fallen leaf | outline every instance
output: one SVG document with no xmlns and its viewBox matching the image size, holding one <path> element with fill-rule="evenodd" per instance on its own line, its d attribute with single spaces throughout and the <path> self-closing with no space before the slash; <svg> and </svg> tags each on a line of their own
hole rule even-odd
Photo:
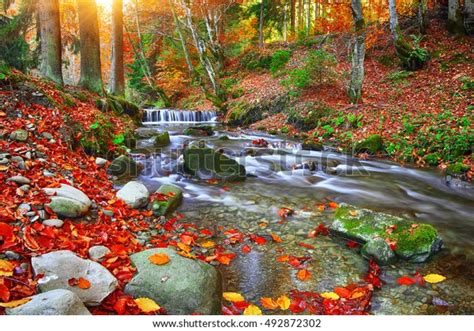
<svg viewBox="0 0 474 331">
<path fill-rule="evenodd" d="M 321 296 L 322 297 L 326 299 L 335 300 L 339 300 L 340 296 L 337 293 L 333 292 L 324 292 L 320 294 Z"/>
<path fill-rule="evenodd" d="M 244 310 L 243 315 L 262 315 L 262 312 L 258 306 L 251 304 Z"/>
<path fill-rule="evenodd" d="M 0 260 L 0 276 L 12 276 L 13 274 L 14 266 L 13 264 L 6 260 Z"/>
<path fill-rule="evenodd" d="M 333 209 L 339 208 L 337 207 L 339 206 L 338 203 L 334 202 L 329 202 L 328 206 Z"/>
<path fill-rule="evenodd" d="M 311 272 L 309 270 L 305 269 L 302 269 L 298 271 L 297 274 L 296 273 L 298 279 L 302 281 L 306 281 L 310 279 L 311 277 Z"/>
<path fill-rule="evenodd" d="M 0 307 L 7 308 L 14 308 L 22 305 L 32 300 L 28 297 L 22 299 L 8 302 L 4 303 L 0 303 Z"/>
<path fill-rule="evenodd" d="M 141 297 L 134 300 L 135 302 L 142 311 L 146 313 L 154 312 L 160 310 L 161 307 L 153 300 L 148 298 Z"/>
<path fill-rule="evenodd" d="M 429 274 L 423 277 L 423 278 L 426 282 L 434 284 L 437 283 L 442 282 L 447 279 L 445 278 L 447 277 L 437 274 Z"/>
<path fill-rule="evenodd" d="M 158 265 L 162 265 L 167 264 L 170 260 L 168 255 L 163 253 L 157 253 L 159 254 L 154 254 L 150 256 L 149 256 L 148 260 L 152 263 Z"/>
<path fill-rule="evenodd" d="M 81 277 L 80 279 L 79 277 L 78 283 L 78 287 L 81 289 L 88 289 L 92 286 L 91 285 L 90 281 L 86 279 Z"/>
<path fill-rule="evenodd" d="M 223 298 L 228 301 L 233 302 L 241 302 L 245 301 L 245 299 L 240 293 L 234 292 L 224 292 L 223 294 Z"/>
<path fill-rule="evenodd" d="M 263 307 L 267 309 L 272 310 L 279 308 L 279 306 L 277 302 L 271 298 L 267 297 L 264 297 L 260 299 L 260 301 Z"/>
<path fill-rule="evenodd" d="M 276 301 L 281 310 L 287 310 L 290 306 L 291 302 L 289 298 L 287 297 L 288 296 L 282 295 Z"/>
<path fill-rule="evenodd" d="M 412 285 L 416 283 L 416 280 L 411 277 L 405 276 L 401 277 L 400 276 L 397 280 L 397 283 L 400 285 L 404 285 L 408 286 Z"/>
<path fill-rule="evenodd" d="M 200 244 L 202 246 L 200 247 L 207 248 L 213 248 L 215 246 L 215 242 L 211 240 L 208 240 Z"/>
</svg>

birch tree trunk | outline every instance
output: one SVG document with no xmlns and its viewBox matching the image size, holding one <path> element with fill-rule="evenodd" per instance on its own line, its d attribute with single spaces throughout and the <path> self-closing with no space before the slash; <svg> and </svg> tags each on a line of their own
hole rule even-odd
<svg viewBox="0 0 474 331">
<path fill-rule="evenodd" d="M 61 33 L 60 21 L 59 4 L 59 0 L 50 0 L 48 1 L 39 1 L 37 5 L 39 20 L 41 43 L 41 72 L 43 76 L 59 84 L 63 85 L 62 68 L 62 56 Z"/>
<path fill-rule="evenodd" d="M 362 93 L 362 89 L 364 78 L 365 43 L 366 36 L 365 27 L 365 22 L 363 16 L 361 0 L 352 0 L 351 6 L 355 29 L 355 39 L 353 44 L 351 70 L 351 79 L 349 84 L 348 93 L 350 101 L 356 104 L 361 99 Z"/>
<path fill-rule="evenodd" d="M 264 35 L 263 31 L 264 25 L 264 0 L 261 0 L 260 10 L 259 17 L 259 47 L 262 48 L 264 47 Z"/>
<path fill-rule="evenodd" d="M 309 36 L 311 27 L 311 0 L 306 0 L 306 24 L 305 28 L 306 36 Z"/>
<path fill-rule="evenodd" d="M 111 61 L 110 92 L 115 95 L 124 95 L 125 91 L 124 63 L 123 42 L 123 0 L 114 0 L 112 10 L 112 50 Z"/>
<path fill-rule="evenodd" d="M 464 28 L 463 17 L 461 9 L 459 2 L 459 0 L 448 0 L 448 22 L 447 26 L 449 31 L 453 33 L 458 33 L 463 34 L 464 32 Z M 468 1 L 470 0 L 465 0 Z"/>
<path fill-rule="evenodd" d="M 389 8 L 390 24 L 390 28 L 392 35 L 394 41 L 397 41 L 399 38 L 399 27 L 397 11 L 396 5 L 396 1 L 394 0 L 389 0 Z"/>
<path fill-rule="evenodd" d="M 95 0 L 77 0 L 78 4 L 80 39 L 80 51 L 81 55 L 80 76 L 80 86 L 95 92 L 101 92 L 103 85 L 101 74 L 100 45 L 98 21 L 97 12 L 97 8 Z"/>
</svg>

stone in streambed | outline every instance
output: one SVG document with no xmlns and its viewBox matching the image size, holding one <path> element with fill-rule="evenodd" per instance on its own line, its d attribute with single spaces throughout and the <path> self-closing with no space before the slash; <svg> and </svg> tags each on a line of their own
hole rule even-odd
<svg viewBox="0 0 474 331">
<path fill-rule="evenodd" d="M 194 126 L 192 127 L 186 128 L 183 132 L 184 135 L 195 136 L 202 136 L 200 137 L 208 136 L 212 136 L 214 133 L 212 126 Z"/>
<path fill-rule="evenodd" d="M 144 251 L 131 255 L 131 262 L 138 268 L 137 273 L 131 281 L 125 287 L 125 293 L 131 295 L 136 298 L 141 297 L 151 298 L 173 315 L 188 315 L 194 313 L 206 315 L 221 313 L 222 284 L 221 276 L 218 270 L 206 263 L 199 260 L 188 259 L 178 254 L 175 250 L 166 248 L 158 248 Z M 148 258 L 153 254 L 167 254 L 170 260 L 167 264 L 157 265 L 150 262 Z"/>
<path fill-rule="evenodd" d="M 110 249 L 105 246 L 101 245 L 97 245 L 89 248 L 88 253 L 91 260 L 95 261 L 99 261 L 105 257 L 105 256 L 111 252 Z"/>
<path fill-rule="evenodd" d="M 56 219 L 47 219 L 42 222 L 43 225 L 59 228 L 61 228 L 63 226 L 64 222 L 62 220 Z"/>
<path fill-rule="evenodd" d="M 85 215 L 88 211 L 92 204 L 91 200 L 81 191 L 69 185 L 61 184 L 60 188 L 44 188 L 45 193 L 51 196 L 51 202 L 47 205 L 57 214 L 64 217 L 69 217 L 73 218 L 78 217 Z"/>
<path fill-rule="evenodd" d="M 69 290 L 59 289 L 54 290 L 32 296 L 30 301 L 20 306 L 13 308 L 7 308 L 4 312 L 8 315 L 91 315 L 78 296 Z"/>
<path fill-rule="evenodd" d="M 397 257 L 416 263 L 425 261 L 432 255 L 441 250 L 443 242 L 435 228 L 428 224 L 419 223 L 391 215 L 377 212 L 371 210 L 358 208 L 345 204 L 341 204 L 335 214 L 335 219 L 329 229 L 334 233 L 348 239 L 364 244 L 376 238 L 381 238 L 387 240 L 396 244 L 394 252 Z"/>
<path fill-rule="evenodd" d="M 228 181 L 241 181 L 246 179 L 246 172 L 245 167 L 241 165 L 236 161 L 228 157 L 221 153 L 217 152 L 210 148 L 200 146 L 196 144 L 192 144 L 183 152 L 184 164 L 184 171 L 201 179 L 209 179 L 213 178 Z"/>
<path fill-rule="evenodd" d="M 376 154 L 376 152 L 381 151 L 384 149 L 384 144 L 383 139 L 380 135 L 376 134 L 374 134 L 356 144 L 354 149 L 356 153 L 366 152 L 372 154 Z"/>
<path fill-rule="evenodd" d="M 73 251 L 61 250 L 34 257 L 31 261 L 35 275 L 45 275 L 38 281 L 38 285 L 41 292 L 45 292 L 57 289 L 66 289 L 73 292 L 87 305 L 98 305 L 111 293 L 118 287 L 118 280 L 104 267 L 98 263 L 93 261 L 80 258 Z M 68 281 L 73 278 L 78 279 L 82 277 L 90 282 L 90 288 L 86 289 L 82 289 L 77 286 L 70 286 Z"/>
<path fill-rule="evenodd" d="M 16 130 L 10 134 L 10 139 L 19 142 L 26 142 L 28 139 L 29 135 L 28 131 L 27 131 L 23 129 L 19 129 L 17 130 Z"/>
<path fill-rule="evenodd" d="M 139 175 L 142 169 L 142 165 L 137 163 L 131 158 L 125 155 L 121 155 L 112 161 L 110 165 L 107 170 L 107 174 L 119 177 L 135 177 Z"/>
<path fill-rule="evenodd" d="M 116 195 L 119 199 L 123 201 L 132 208 L 139 208 L 144 206 L 148 203 L 149 193 L 147 188 L 142 183 L 135 181 L 131 181 L 126 184 L 123 188 L 118 191 Z"/>
<path fill-rule="evenodd" d="M 28 184 L 32 183 L 31 182 L 30 179 L 27 178 L 23 176 L 17 175 L 18 176 L 13 176 L 7 179 L 7 182 L 14 182 L 21 185 Z"/>
<path fill-rule="evenodd" d="M 369 260 L 374 258 L 374 261 L 380 265 L 386 265 L 393 264 L 397 259 L 395 254 L 388 244 L 386 243 L 384 239 L 380 238 L 374 238 L 366 243 L 362 248 L 361 251 L 362 256 Z"/>
<path fill-rule="evenodd" d="M 156 192 L 166 196 L 166 200 L 154 200 L 151 204 L 151 208 L 155 216 L 163 216 L 171 213 L 175 211 L 179 207 L 182 202 L 183 195 L 182 190 L 178 187 L 174 185 L 167 184 L 163 184 Z"/>
<path fill-rule="evenodd" d="M 157 135 L 154 139 L 154 146 L 157 147 L 163 147 L 167 146 L 171 143 L 169 133 L 166 131 Z"/>
</svg>

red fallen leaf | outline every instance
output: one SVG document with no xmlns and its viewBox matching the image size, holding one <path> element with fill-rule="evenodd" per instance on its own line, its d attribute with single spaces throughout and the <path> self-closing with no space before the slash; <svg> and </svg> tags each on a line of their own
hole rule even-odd
<svg viewBox="0 0 474 331">
<path fill-rule="evenodd" d="M 397 241 L 393 240 L 391 240 L 388 238 L 386 238 L 385 241 L 389 246 L 392 251 L 395 251 L 397 247 Z"/>
<path fill-rule="evenodd" d="M 239 302 L 232 302 L 231 305 L 235 307 L 235 308 L 239 310 L 243 310 L 247 308 L 247 307 L 251 304 L 245 301 L 241 301 Z"/>
<path fill-rule="evenodd" d="M 253 234 L 249 236 L 251 241 L 253 241 L 257 244 L 259 245 L 263 245 L 266 244 L 267 240 L 263 237 L 257 235 L 253 235 Z"/>
<path fill-rule="evenodd" d="M 210 230 L 206 229 L 202 229 L 201 231 L 200 229 L 200 233 L 203 235 L 209 236 L 213 236 L 213 234 Z"/>
<path fill-rule="evenodd" d="M 251 250 L 252 250 L 250 246 L 246 245 L 244 245 L 243 247 L 242 245 L 241 251 L 245 254 L 247 254 L 251 252 Z"/>
<path fill-rule="evenodd" d="M 232 189 L 228 186 L 224 186 L 221 188 L 225 191 L 229 191 Z"/>
<path fill-rule="evenodd" d="M 301 242 L 297 244 L 300 246 L 308 249 L 314 249 L 316 248 L 312 245 Z"/>
<path fill-rule="evenodd" d="M 395 225 L 391 225 L 386 228 L 386 233 L 389 234 L 390 234 L 397 229 L 397 226 Z"/>
<path fill-rule="evenodd" d="M 411 277 L 407 276 L 402 276 L 397 279 L 397 283 L 400 285 L 404 285 L 408 286 L 412 285 L 416 283 L 416 280 Z"/>
<path fill-rule="evenodd" d="M 334 292 L 342 298 L 349 298 L 351 294 L 351 291 L 343 287 L 336 287 L 335 289 L 334 287 Z"/>
<path fill-rule="evenodd" d="M 278 211 L 278 215 L 283 219 L 287 219 L 286 218 L 294 213 L 294 210 L 290 209 L 292 208 L 283 207 Z"/>
<path fill-rule="evenodd" d="M 307 305 L 306 301 L 301 298 L 292 298 L 291 303 L 289 307 L 289 310 L 294 313 L 300 313 L 306 310 Z"/>
<path fill-rule="evenodd" d="M 118 315 L 124 315 L 126 311 L 126 307 L 128 302 L 128 298 L 124 297 L 122 297 L 117 300 L 113 306 L 113 308 Z"/>
<path fill-rule="evenodd" d="M 265 139 L 261 138 L 259 139 L 254 140 L 253 139 L 252 144 L 259 147 L 267 147 L 269 144 Z"/>
<path fill-rule="evenodd" d="M 275 259 L 279 262 L 288 262 L 290 257 L 289 255 L 282 255 L 284 256 L 280 256 Z"/>
<path fill-rule="evenodd" d="M 186 245 L 190 245 L 194 243 L 194 238 L 191 236 L 186 234 L 182 234 L 180 237 L 180 241 L 184 244 Z"/>
<path fill-rule="evenodd" d="M 318 226 L 318 227 L 311 231 L 310 232 L 308 235 L 308 237 L 313 238 L 320 234 L 325 236 L 329 235 L 329 229 L 322 223 L 321 222 Z"/>
<path fill-rule="evenodd" d="M 219 181 L 216 179 L 210 179 L 206 180 L 207 183 L 211 185 L 214 185 L 218 184 Z"/>
<path fill-rule="evenodd" d="M 338 203 L 331 201 L 333 202 L 329 202 L 328 206 L 332 209 L 335 209 L 339 207 Z"/>
<path fill-rule="evenodd" d="M 359 243 L 355 242 L 356 241 L 349 240 L 346 244 L 347 247 L 352 248 L 358 248 L 360 246 Z"/>
<path fill-rule="evenodd" d="M 4 302 L 9 302 L 10 300 L 10 292 L 9 290 L 4 284 L 0 283 L 0 299 Z"/>
<path fill-rule="evenodd" d="M 363 278 L 367 283 L 371 284 L 376 288 L 381 288 L 382 283 L 379 277 L 381 270 L 378 264 L 372 260 L 370 260 L 369 263 L 369 270 L 367 276 Z"/>
</svg>

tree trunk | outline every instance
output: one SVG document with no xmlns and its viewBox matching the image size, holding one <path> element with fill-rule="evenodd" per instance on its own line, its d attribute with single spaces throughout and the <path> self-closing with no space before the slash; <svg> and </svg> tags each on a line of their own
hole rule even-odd
<svg viewBox="0 0 474 331">
<path fill-rule="evenodd" d="M 363 16 L 361 0 L 352 0 L 352 12 L 355 28 L 355 38 L 353 46 L 352 55 L 351 78 L 348 91 L 350 102 L 357 103 L 361 99 L 362 93 L 362 89 L 364 78 L 365 43 L 366 36 L 365 29 L 365 22 Z"/>
<path fill-rule="evenodd" d="M 311 27 L 311 0 L 306 0 L 306 26 L 305 28 L 306 36 L 309 36 Z"/>
<path fill-rule="evenodd" d="M 418 0 L 418 11 L 419 29 L 421 34 L 425 34 L 428 26 L 427 9 L 427 1 L 429 0 Z"/>
<path fill-rule="evenodd" d="M 37 5 L 39 20 L 41 43 L 41 72 L 43 76 L 59 84 L 63 85 L 62 68 L 62 56 L 61 33 L 60 21 L 59 4 L 59 0 L 51 0 L 49 1 L 39 1 Z"/>
<path fill-rule="evenodd" d="M 396 1 L 394 0 L 389 0 L 389 8 L 390 24 L 390 28 L 392 35 L 394 41 L 397 41 L 399 38 L 399 28 L 397 10 L 396 5 Z"/>
<path fill-rule="evenodd" d="M 125 91 L 124 64 L 123 41 L 123 0 L 114 0 L 112 10 L 112 50 L 111 61 L 110 92 L 115 95 L 124 95 Z"/>
<path fill-rule="evenodd" d="M 464 25 L 466 30 L 468 34 L 474 34 L 474 0 L 465 0 L 465 7 L 464 11 L 465 15 L 464 20 Z"/>
<path fill-rule="evenodd" d="M 463 17 L 459 2 L 459 0 L 448 0 L 448 22 L 447 27 L 450 32 L 463 34 L 464 32 L 464 28 Z"/>
<path fill-rule="evenodd" d="M 290 6 L 290 30 L 292 35 L 294 35 L 296 30 L 296 0 L 289 0 L 291 1 Z"/>
<path fill-rule="evenodd" d="M 298 15 L 297 19 L 298 33 L 304 29 L 303 9 L 304 5 L 303 4 L 303 0 L 298 0 Z"/>
<path fill-rule="evenodd" d="M 260 10 L 259 17 L 259 47 L 262 48 L 264 47 L 264 35 L 263 31 L 264 25 L 264 0 L 261 0 Z"/>
<path fill-rule="evenodd" d="M 79 85 L 94 92 L 101 92 L 103 85 L 101 75 L 100 46 L 99 32 L 97 12 L 97 8 L 95 0 L 77 0 L 78 4 L 79 23 L 80 37 L 81 69 Z"/>
</svg>

